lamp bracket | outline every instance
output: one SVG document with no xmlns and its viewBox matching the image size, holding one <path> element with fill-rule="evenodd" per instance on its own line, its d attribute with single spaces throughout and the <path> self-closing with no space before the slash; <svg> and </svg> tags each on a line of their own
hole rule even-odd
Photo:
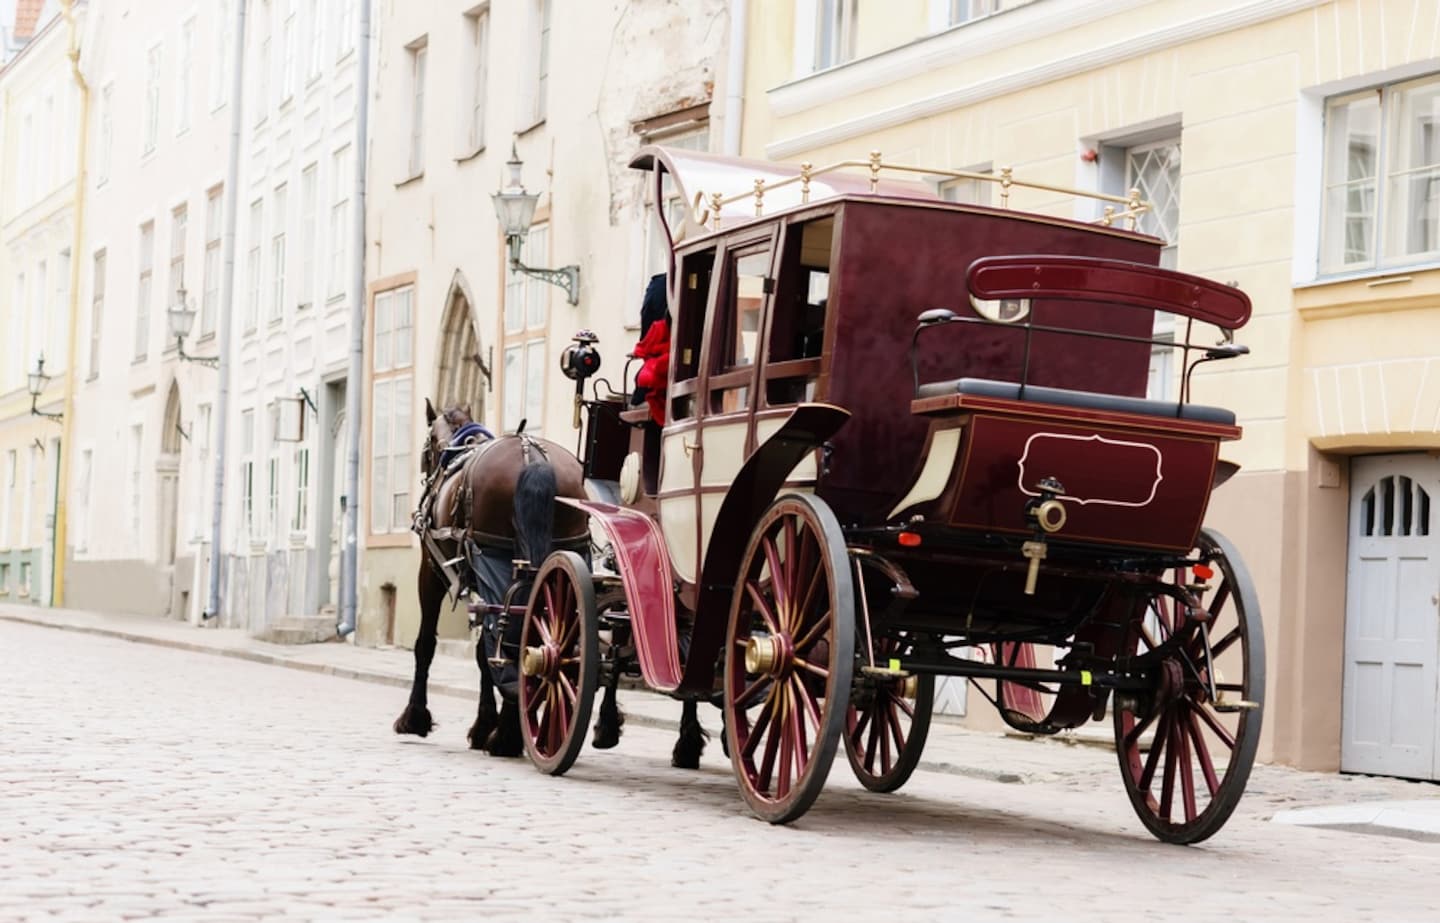
<svg viewBox="0 0 1440 923">
<path fill-rule="evenodd" d="M 516 271 L 564 289 L 567 295 L 568 304 L 578 306 L 580 266 L 573 265 L 555 269 L 534 268 L 525 265 L 513 257 L 510 262 L 511 271 Z"/>
<path fill-rule="evenodd" d="M 199 357 L 190 355 L 185 352 L 183 345 L 183 338 L 177 336 L 177 357 L 183 361 L 195 363 L 210 368 L 218 368 L 220 361 L 218 357 Z"/>
</svg>

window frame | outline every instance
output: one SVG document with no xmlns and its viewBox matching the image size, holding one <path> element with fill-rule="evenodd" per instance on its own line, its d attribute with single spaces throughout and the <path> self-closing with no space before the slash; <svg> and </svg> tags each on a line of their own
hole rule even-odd
<svg viewBox="0 0 1440 923">
<path fill-rule="evenodd" d="M 367 544 L 408 545 L 411 525 L 408 514 L 409 505 L 414 499 L 412 480 L 414 465 L 413 441 L 416 370 L 415 361 L 415 328 L 418 285 L 414 273 L 378 282 L 371 288 L 367 327 L 369 356 L 368 383 L 366 474 L 370 502 L 365 504 Z M 382 309 L 388 314 L 393 300 L 402 294 L 408 297 L 408 320 L 403 326 L 388 320 L 384 331 L 380 330 Z M 384 457 L 386 464 L 384 473 L 377 473 L 376 461 L 380 458 L 379 429 L 376 407 L 386 408 Z M 394 348 L 395 336 L 405 330 L 407 347 L 402 361 L 398 361 Z M 401 495 L 406 496 L 405 514 L 394 518 L 395 504 Z M 382 492 L 389 505 L 382 518 L 375 499 Z M 384 405 L 377 396 L 383 387 L 389 391 Z M 403 401 L 394 400 L 398 391 L 406 397 Z M 380 337 L 388 337 L 382 352 Z"/>
<path fill-rule="evenodd" d="M 153 297 L 154 231 L 154 219 L 141 223 L 139 231 L 140 237 L 137 247 L 138 280 L 135 319 L 135 339 L 132 359 L 133 363 L 142 363 L 148 358 L 149 348 L 151 310 Z"/>
<path fill-rule="evenodd" d="M 222 263 L 223 218 L 224 212 L 223 184 L 217 184 L 206 191 L 205 233 L 206 237 L 202 271 L 203 275 L 199 319 L 199 338 L 204 339 L 215 334 L 219 310 Z"/>
<path fill-rule="evenodd" d="M 526 420 L 526 433 L 538 435 L 544 432 L 545 398 L 548 386 L 544 356 L 548 354 L 548 334 L 550 325 L 552 285 L 509 268 L 507 255 L 502 254 L 502 302 L 500 314 L 500 363 L 499 414 L 502 433 L 514 432 L 520 421 Z M 534 222 L 522 245 L 521 262 L 527 265 L 548 265 L 552 229 L 547 214 Z M 538 376 L 540 395 L 533 394 L 532 383 L 537 380 L 530 366 L 531 358 L 538 354 L 541 363 Z M 512 382 L 508 362 L 511 353 L 520 355 L 516 378 Z M 539 408 L 539 418 L 528 416 L 533 408 Z M 512 326 L 512 313 L 516 313 L 519 323 Z"/>
</svg>

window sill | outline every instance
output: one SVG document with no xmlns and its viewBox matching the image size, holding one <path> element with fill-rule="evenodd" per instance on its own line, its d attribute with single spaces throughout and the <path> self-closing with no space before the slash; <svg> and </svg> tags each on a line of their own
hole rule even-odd
<svg viewBox="0 0 1440 923">
<path fill-rule="evenodd" d="M 395 184 L 397 190 L 418 182 L 424 178 L 424 171 L 422 170 Z"/>
<path fill-rule="evenodd" d="M 1426 263 L 1322 278 L 1293 286 L 1293 300 L 1296 311 L 1303 320 L 1315 320 L 1407 310 L 1432 306 L 1440 297 L 1440 264 Z"/>
<path fill-rule="evenodd" d="M 141 356 L 134 357 L 131 362 L 132 367 L 136 367 L 145 364 L 148 359 L 148 355 L 139 355 Z"/>
<path fill-rule="evenodd" d="M 326 302 L 327 307 L 332 307 L 344 301 L 346 297 L 346 292 L 340 292 L 328 296 Z"/>
<path fill-rule="evenodd" d="M 540 128 L 546 124 L 546 117 L 542 117 L 527 127 L 520 130 L 515 133 L 516 137 L 523 137 L 532 132 Z"/>
<path fill-rule="evenodd" d="M 197 344 L 206 344 L 215 340 L 217 334 L 213 331 L 202 333 L 196 339 Z"/>
<path fill-rule="evenodd" d="M 294 307 L 297 313 L 309 311 L 313 306 L 313 302 L 303 302 L 298 304 Z"/>
<path fill-rule="evenodd" d="M 463 164 L 471 161 L 478 157 L 485 152 L 486 146 L 483 144 L 470 151 L 454 158 L 455 164 Z"/>
<path fill-rule="evenodd" d="M 283 315 L 272 317 L 267 321 L 267 328 L 272 330 L 281 326 L 284 321 Z"/>
</svg>

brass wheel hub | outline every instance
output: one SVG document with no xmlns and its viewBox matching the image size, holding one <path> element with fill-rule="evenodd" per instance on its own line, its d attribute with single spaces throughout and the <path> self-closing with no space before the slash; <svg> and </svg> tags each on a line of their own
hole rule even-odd
<svg viewBox="0 0 1440 923">
<path fill-rule="evenodd" d="M 522 674 L 527 677 L 541 676 L 553 672 L 553 666 L 557 659 L 553 647 L 548 645 L 523 648 L 520 658 L 520 666 Z"/>
<path fill-rule="evenodd" d="M 788 636 L 781 635 L 754 635 L 747 641 L 745 651 L 745 666 L 747 673 L 780 676 L 790 665 L 794 653 Z"/>
</svg>

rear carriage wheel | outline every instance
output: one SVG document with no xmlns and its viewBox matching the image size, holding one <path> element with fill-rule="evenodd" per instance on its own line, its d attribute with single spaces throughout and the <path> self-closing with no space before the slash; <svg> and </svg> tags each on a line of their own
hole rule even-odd
<svg viewBox="0 0 1440 923">
<path fill-rule="evenodd" d="M 862 672 L 851 699 L 846 717 L 845 748 L 852 769 L 863 786 L 873 792 L 890 793 L 903 786 L 918 765 L 930 727 L 934 701 L 934 676 L 927 674 L 898 678 L 864 676 Z M 908 653 L 909 645 L 903 639 L 875 638 L 873 663 L 883 667 L 889 659 Z M 870 662 L 862 656 L 862 663 Z"/>
<path fill-rule="evenodd" d="M 1252 767 L 1260 734 L 1265 681 L 1264 644 L 1258 602 L 1250 576 L 1232 544 L 1217 532 L 1203 531 L 1196 550 L 1202 567 L 1183 569 L 1172 578 L 1179 584 L 1203 583 L 1207 588 L 1197 593 L 1203 618 L 1174 655 L 1161 659 L 1153 692 L 1138 696 L 1118 696 L 1113 711 L 1118 756 L 1127 792 L 1139 818 L 1156 837 L 1170 843 L 1195 843 L 1210 837 L 1224 825 L 1241 797 Z M 1158 648 L 1184 628 L 1188 619 L 1184 605 L 1169 595 L 1156 594 L 1144 615 L 1129 626 L 1125 650 L 1139 654 Z"/>
<path fill-rule="evenodd" d="M 774 502 L 756 526 L 740 567 L 726 639 L 724 714 L 730 756 L 742 795 L 755 815 L 772 823 L 786 823 L 803 815 L 815 800 L 828 776 L 843 729 L 851 690 L 855 654 L 853 585 L 844 538 L 834 514 L 824 502 L 810 495 L 788 495 Z"/>
<path fill-rule="evenodd" d="M 523 741 L 527 755 L 539 771 L 553 775 L 564 774 L 573 764 L 585 741 L 598 677 L 598 616 L 592 576 L 583 558 L 572 552 L 558 551 L 548 557 L 537 574 L 521 630 L 519 700 Z"/>
</svg>

